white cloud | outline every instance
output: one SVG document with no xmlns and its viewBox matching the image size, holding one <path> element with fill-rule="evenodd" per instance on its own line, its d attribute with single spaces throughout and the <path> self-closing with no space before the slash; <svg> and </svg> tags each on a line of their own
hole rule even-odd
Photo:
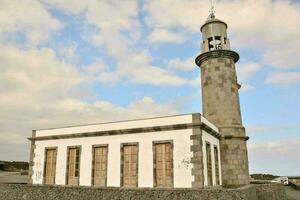
<svg viewBox="0 0 300 200">
<path fill-rule="evenodd" d="M 263 56 L 262 60 L 265 65 L 273 66 L 279 68 L 285 69 L 286 68 L 292 68 L 299 67 L 300 65 L 300 57 L 296 55 L 299 53 L 300 46 L 300 42 L 298 42 L 299 38 L 293 38 L 291 39 L 287 39 L 286 44 L 282 46 L 280 46 L 280 44 L 272 49 L 268 50 Z M 299 33 L 300 35 L 300 30 Z"/>
<path fill-rule="evenodd" d="M 84 86 L 89 83 L 90 77 L 83 73 L 79 73 L 74 66 L 58 59 L 54 51 L 50 48 L 21 50 L 16 47 L 0 45 L 0 51 L 2 51 L 0 58 L 1 71 L 0 76 L 0 104 L 2 105 L 0 115 L 1 132 L 0 137 L 0 152 L 8 152 L 1 155 L 1 159 L 19 159 L 23 160 L 27 157 L 29 149 L 28 144 L 26 146 L 26 137 L 30 136 L 31 129 L 62 126 L 89 123 L 120 120 L 153 116 L 176 114 L 177 112 L 176 108 L 167 104 L 159 104 L 150 97 L 145 97 L 132 101 L 126 106 L 119 106 L 104 100 L 91 98 L 92 94 L 81 92 L 79 85 Z M 90 74 L 102 67 L 96 67 L 90 66 Z M 99 66 L 103 63 L 98 61 Z"/>
<path fill-rule="evenodd" d="M 88 2 L 92 2 L 89 0 L 85 1 L 79 0 L 63 0 L 65 1 L 57 0 L 39 0 L 42 2 L 51 7 L 56 7 L 61 9 L 65 11 L 66 13 L 71 14 L 78 14 L 86 10 Z"/>
<path fill-rule="evenodd" d="M 237 65 L 237 69 L 238 77 L 241 81 L 245 81 L 249 79 L 257 72 L 262 68 L 260 64 L 253 62 L 248 62 L 244 63 L 238 63 Z"/>
<path fill-rule="evenodd" d="M 251 135 L 254 134 L 266 134 L 264 133 L 271 134 L 280 134 L 286 131 L 290 132 L 294 132 L 299 129 L 299 126 L 295 125 L 285 124 L 279 125 L 273 126 L 275 125 L 264 125 L 261 124 L 257 125 L 246 125 L 247 134 Z"/>
<path fill-rule="evenodd" d="M 278 127 L 263 125 L 249 125 L 247 126 L 246 127 L 247 133 L 248 135 L 260 133 L 267 133 L 272 132 L 277 129 L 278 129 Z"/>
<path fill-rule="evenodd" d="M 27 159 L 29 152 L 29 142 L 27 142 L 26 137 L 29 137 L 32 129 L 47 128 L 65 126 L 104 122 L 111 121 L 132 119 L 170 115 L 178 113 L 176 109 L 166 104 L 158 104 L 150 97 L 145 97 L 136 101 L 132 101 L 129 105 L 124 107 L 112 104 L 111 102 L 99 100 L 90 104 L 75 98 L 68 98 L 66 97 L 44 102 L 41 100 L 35 100 L 33 96 L 28 95 L 18 96 L 18 98 L 23 98 L 27 99 L 19 105 L 16 104 L 20 101 L 12 101 L 13 96 L 11 94 L 9 99 L 13 102 L 5 102 L 6 108 L 1 110 L 0 119 L 0 124 L 4 124 L 8 127 L 1 127 L 0 144 L 1 160 L 22 160 Z"/>
<path fill-rule="evenodd" d="M 46 1 L 48 5 L 59 8 L 64 12 L 75 15 L 84 11 L 86 21 L 91 25 L 95 26 L 98 30 L 89 34 L 88 40 L 95 45 L 106 48 L 108 54 L 114 58 L 117 62 L 117 68 L 101 72 L 98 79 L 103 82 L 106 82 L 126 80 L 130 82 L 145 84 L 176 86 L 186 84 L 187 80 L 164 69 L 151 64 L 152 58 L 148 51 L 145 49 L 136 47 L 140 37 L 140 30 L 139 28 L 141 25 L 138 18 L 138 4 L 136 0 L 124 1 L 108 0 L 110 1 L 101 1 L 91 0 L 84 3 L 76 3 L 76 11 L 70 11 L 70 8 L 67 3 L 59 1 Z"/>
<path fill-rule="evenodd" d="M 117 79 L 118 79 L 117 75 L 113 76 L 109 70 L 109 68 L 105 62 L 101 59 L 98 59 L 89 65 L 83 67 L 82 70 L 87 79 L 91 82 L 103 82 L 112 84 L 116 83 Z"/>
<path fill-rule="evenodd" d="M 296 139 L 280 141 L 267 142 L 257 143 L 250 143 L 248 146 L 249 155 L 250 169 L 251 173 L 269 173 L 279 175 L 298 175 L 299 173 L 300 164 L 299 159 L 300 161 L 300 155 L 296 152 L 300 152 L 300 138 L 296 138 Z"/>
<path fill-rule="evenodd" d="M 17 34 L 24 34 L 27 41 L 27 45 L 31 46 L 35 46 L 41 43 L 46 42 L 50 39 L 51 33 L 60 29 L 62 25 L 59 21 L 51 16 L 51 15 L 39 1 L 33 0 L 24 0 L 20 1 L 16 0 L 0 0 L 0 38 L 4 43 L 8 40 L 15 40 L 20 36 Z"/>
<path fill-rule="evenodd" d="M 136 118 L 137 117 L 154 116 L 160 116 L 173 114 L 177 114 L 178 112 L 175 108 L 175 107 L 167 105 L 168 104 L 161 104 L 161 105 L 157 103 L 151 97 L 147 97 L 147 96 L 139 100 L 134 101 L 130 103 L 128 107 L 125 111 L 126 112 L 128 112 L 129 111 L 131 116 Z"/>
<path fill-rule="evenodd" d="M 127 70 L 128 72 L 132 70 L 134 70 L 133 75 L 132 73 L 130 82 L 131 81 L 135 83 L 140 83 L 149 84 L 160 86 L 164 85 L 173 86 L 179 86 L 185 84 L 186 84 L 187 80 L 178 76 L 174 74 L 175 75 L 170 74 L 169 72 L 165 70 L 155 66 L 147 66 L 143 65 L 139 66 L 135 66 L 134 65 L 135 69 L 132 68 L 133 65 L 129 65 Z"/>
<path fill-rule="evenodd" d="M 169 60 L 167 60 L 163 61 L 167 63 L 168 70 L 169 69 L 185 71 L 189 71 L 194 70 L 198 68 L 195 63 L 195 58 L 191 57 L 184 60 L 177 58 Z"/>
<path fill-rule="evenodd" d="M 273 142 L 275 141 L 262 143 L 250 144 L 249 146 L 249 150 L 260 152 L 268 153 L 276 155 L 287 155 L 293 152 L 295 153 L 298 152 L 293 150 L 295 149 L 299 149 L 300 147 L 300 138 L 296 139 L 277 142 Z"/>
<path fill-rule="evenodd" d="M 76 55 L 76 51 L 78 46 L 76 42 L 72 42 L 71 44 L 67 45 L 66 44 L 62 45 L 59 46 L 56 51 L 56 54 L 62 57 L 66 62 L 70 64 L 74 64 L 78 62 L 78 56 Z"/>
<path fill-rule="evenodd" d="M 148 84 L 160 86 L 162 85 L 173 86 L 179 86 L 187 83 L 188 81 L 187 79 L 183 78 L 171 73 L 166 70 L 159 67 L 153 66 L 148 63 L 150 58 L 147 54 L 143 53 L 138 53 L 136 54 L 132 54 L 130 60 L 124 60 L 123 64 L 116 70 L 110 70 L 106 64 L 95 62 L 90 65 L 85 67 L 85 72 L 93 78 L 91 79 L 104 83 L 109 84 L 113 84 L 121 80 L 126 81 L 133 83 L 144 84 Z"/>
<path fill-rule="evenodd" d="M 270 84 L 282 86 L 294 84 L 299 84 L 300 82 L 300 73 L 296 72 L 274 72 L 276 73 L 272 73 L 268 74 L 268 75 L 265 81 L 266 84 Z"/>
<path fill-rule="evenodd" d="M 240 91 L 243 92 L 247 92 L 255 89 L 253 85 L 247 84 L 241 84 L 241 88 Z"/>
<path fill-rule="evenodd" d="M 168 115 L 177 113 L 176 108 L 167 104 L 159 104 L 150 97 L 146 97 L 132 101 L 126 106 L 115 105 L 108 101 L 95 98 L 93 92 L 89 90 L 89 84 L 96 81 L 109 82 L 116 76 L 116 81 L 123 79 L 133 82 L 161 85 L 181 85 L 187 81 L 163 69 L 150 64 L 152 58 L 146 50 L 136 48 L 135 44 L 140 33 L 134 31 L 138 25 L 137 14 L 137 1 L 122 2 L 118 1 L 68 1 L 43 1 L 47 6 L 53 8 L 57 5 L 69 14 L 79 15 L 86 11 L 85 16 L 88 23 L 100 29 L 90 40 L 98 45 L 105 47 L 110 55 L 117 59 L 117 70 L 112 70 L 100 58 L 83 69 L 73 65 L 76 58 L 75 52 L 78 44 L 74 43 L 68 46 L 58 46 L 57 52 L 47 47 L 35 47 L 49 41 L 53 32 L 59 30 L 62 25 L 58 20 L 52 17 L 45 7 L 39 1 L 25 0 L 23 1 L 1 1 L 0 6 L 0 49 L 1 53 L 0 58 L 1 71 L 0 76 L 0 104 L 2 105 L 0 115 L 1 132 L 0 137 L 0 152 L 7 152 L 1 154 L 1 159 L 9 160 L 13 159 L 22 160 L 27 158 L 29 148 L 25 141 L 32 129 L 62 126 L 67 125 L 147 117 L 161 115 Z M 16 44 L 18 33 L 24 33 L 25 40 L 24 45 Z M 8 36 L 12 36 L 11 40 L 6 41 Z M 68 6 L 75 5 L 74 9 Z"/>
<path fill-rule="evenodd" d="M 250 91 L 255 89 L 255 87 L 251 84 L 248 83 L 251 79 L 262 67 L 259 63 L 252 62 L 250 61 L 251 62 L 240 63 L 242 64 L 238 63 L 236 65 L 238 81 L 239 81 L 241 85 L 241 89 L 240 90 L 241 92 L 245 92 Z"/>
<path fill-rule="evenodd" d="M 0 91 L 6 94 L 9 93 L 23 94 L 25 91 L 29 92 L 45 93 L 42 95 L 47 95 L 45 88 L 52 89 L 54 92 L 56 87 L 66 88 L 70 85 L 75 85 L 81 81 L 79 75 L 73 67 L 64 62 L 57 60 L 55 52 L 51 49 L 47 48 L 39 49 L 41 50 L 35 49 L 21 50 L 16 47 L 9 45 L 0 45 L 0 49 L 2 52 L 0 56 L 0 60 L 2 73 L 0 73 L 0 79 L 2 83 L 0 86 Z M 54 97 L 61 95 L 57 92 Z M 6 98 L 5 94 L 1 100 L 7 99 Z M 61 87 L 63 83 L 63 87 Z"/>
<path fill-rule="evenodd" d="M 210 4 L 204 1 L 192 0 L 188 1 L 172 0 L 155 0 L 146 2 L 145 7 L 146 10 L 149 14 L 146 20 L 148 26 L 156 27 L 161 28 L 173 28 L 184 27 L 186 31 L 198 32 L 202 21 L 208 16 L 209 5 Z"/>
<path fill-rule="evenodd" d="M 72 15 L 76 15 L 80 14 L 84 12 L 85 16 L 89 23 L 95 24 L 99 27 L 106 29 L 119 30 L 128 30 L 132 29 L 135 24 L 136 26 L 136 21 L 135 17 L 137 16 L 137 0 L 129 0 L 125 2 L 121 2 L 117 0 L 89 0 L 85 1 L 79 0 L 63 0 L 65 1 L 57 0 L 40 0 L 47 5 L 52 8 L 57 8 L 66 13 Z"/>
<path fill-rule="evenodd" d="M 148 37 L 149 42 L 152 43 L 183 43 L 186 39 L 183 34 L 173 32 L 165 29 L 157 29 L 157 28 L 153 30 Z"/>
<path fill-rule="evenodd" d="M 215 1 L 215 7 L 217 11 L 216 17 L 228 23 L 232 48 L 252 48 L 261 53 L 263 60 L 266 64 L 270 64 L 275 67 L 287 68 L 300 65 L 300 60 L 294 56 L 298 54 L 300 43 L 300 21 L 298 20 L 300 17 L 300 4 L 290 1 L 283 1 L 261 0 L 257 1 L 247 0 L 228 0 L 224 1 Z M 153 0 L 146 3 L 145 8 L 148 13 L 147 20 L 147 24 L 152 27 L 172 30 L 175 28 L 178 30 L 190 31 L 192 33 L 198 33 L 200 27 L 204 22 L 208 15 L 209 3 L 205 1 L 192 0 L 188 1 L 172 0 Z M 255 10 L 255 16 L 253 13 Z"/>
<path fill-rule="evenodd" d="M 248 151 L 249 155 L 250 169 L 251 173 L 270 173 L 280 175 L 298 175 L 299 171 L 300 163 L 300 157 L 297 153 L 300 149 L 300 138 L 295 137 L 289 139 L 280 139 L 288 133 L 296 133 L 299 129 L 299 125 L 295 124 L 283 124 L 279 125 L 265 124 L 258 124 L 254 125 L 246 125 L 246 129 L 247 133 L 250 137 L 248 144 Z M 257 140 L 261 137 L 265 137 L 269 139 L 266 141 L 261 141 Z M 287 138 L 290 136 L 285 136 Z"/>
<path fill-rule="evenodd" d="M 194 79 L 189 81 L 189 85 L 198 87 L 201 86 L 201 76 L 200 75 Z"/>
</svg>

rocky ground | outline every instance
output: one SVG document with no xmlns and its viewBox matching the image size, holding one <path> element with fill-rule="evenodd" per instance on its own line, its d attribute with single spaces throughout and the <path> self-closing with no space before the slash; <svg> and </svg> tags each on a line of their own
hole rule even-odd
<svg viewBox="0 0 300 200">
<path fill-rule="evenodd" d="M 300 200 L 300 191 L 296 190 L 293 188 L 289 186 L 285 186 L 286 193 L 288 198 L 288 200 Z"/>
<path fill-rule="evenodd" d="M 21 175 L 20 172 L 8 172 L 0 171 L 0 184 L 3 183 L 21 183 L 25 184 L 29 182 L 29 180 L 28 175 Z M 289 186 L 286 186 L 284 187 L 287 194 L 288 200 L 300 200 L 300 191 L 298 191 L 293 188 Z"/>
</svg>

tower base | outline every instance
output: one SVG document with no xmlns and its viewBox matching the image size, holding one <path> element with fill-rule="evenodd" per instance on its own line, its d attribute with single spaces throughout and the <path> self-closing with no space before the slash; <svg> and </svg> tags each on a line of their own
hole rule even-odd
<svg viewBox="0 0 300 200">
<path fill-rule="evenodd" d="M 223 136 L 220 141 L 221 153 L 222 173 L 223 185 L 229 187 L 235 187 L 249 184 L 249 174 L 248 163 L 247 146 L 246 142 L 248 139 L 248 137 L 245 137 L 245 130 L 243 126 L 235 126 L 233 127 L 220 127 L 219 130 L 221 135 Z"/>
</svg>

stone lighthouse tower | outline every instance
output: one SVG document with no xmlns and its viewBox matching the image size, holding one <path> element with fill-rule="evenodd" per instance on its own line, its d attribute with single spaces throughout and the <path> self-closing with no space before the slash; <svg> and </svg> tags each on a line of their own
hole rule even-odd
<svg viewBox="0 0 300 200">
<path fill-rule="evenodd" d="M 237 186 L 249 184 L 249 174 L 247 148 L 246 142 L 248 138 L 245 133 L 245 129 L 242 124 L 238 89 L 239 91 L 240 86 L 237 81 L 237 77 L 236 73 L 235 64 L 239 59 L 239 54 L 231 50 L 229 40 L 227 34 L 227 24 L 224 22 L 215 18 L 214 13 L 212 12 L 205 23 L 201 28 L 202 36 L 203 40 L 201 46 L 201 53 L 196 59 L 196 63 L 201 69 L 202 91 L 203 111 L 203 115 L 218 127 L 221 135 L 220 146 L 221 144 L 221 160 L 223 185 L 228 186 Z"/>
</svg>

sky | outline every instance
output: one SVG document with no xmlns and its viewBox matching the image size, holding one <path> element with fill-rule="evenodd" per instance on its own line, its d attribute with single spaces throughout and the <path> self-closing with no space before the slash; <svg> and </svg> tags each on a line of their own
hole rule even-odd
<svg viewBox="0 0 300 200">
<path fill-rule="evenodd" d="M 194 59 L 200 52 L 201 33 L 199 29 L 208 17 L 210 6 L 210 0 L 65 0 L 0 0 L 0 160 L 12 160 L 29 161 L 30 142 L 26 138 L 31 136 L 31 130 L 45 128 L 169 115 L 202 112 L 200 70 L 194 63 Z M 250 173 L 270 173 L 280 175 L 300 175 L 300 15 L 300 1 L 282 0 L 223 0 L 214 2 L 217 18 L 226 22 L 232 49 L 240 54 L 240 60 L 236 65 L 239 81 L 242 85 L 240 95 L 243 123 L 249 136 L 248 147 Z"/>
</svg>

